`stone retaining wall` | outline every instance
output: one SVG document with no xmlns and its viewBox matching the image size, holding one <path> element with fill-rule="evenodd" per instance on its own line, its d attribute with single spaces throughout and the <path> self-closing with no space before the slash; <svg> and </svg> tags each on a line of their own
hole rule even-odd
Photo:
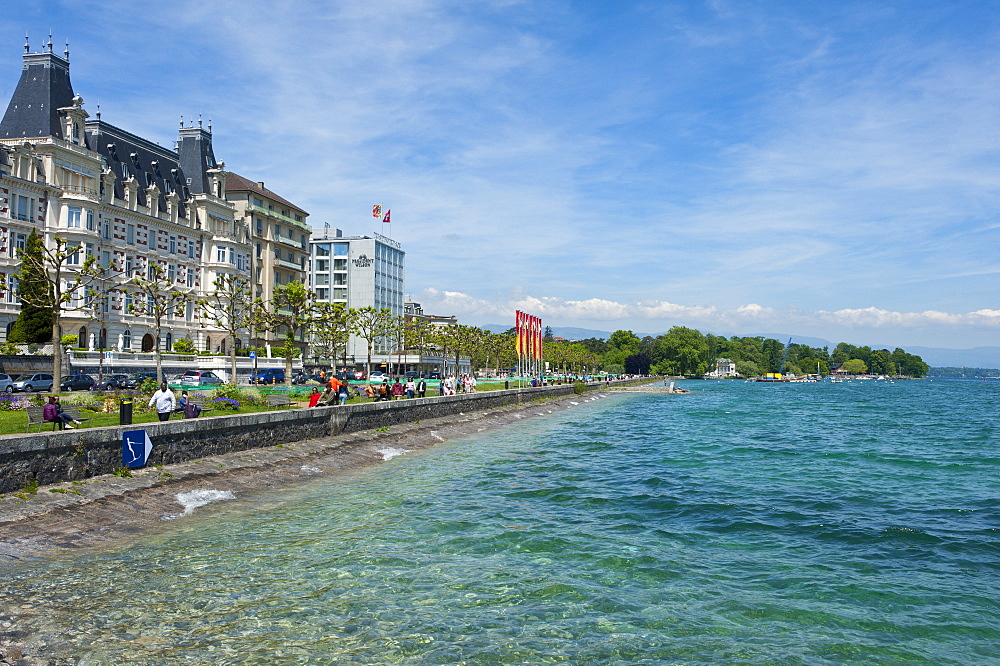
<svg viewBox="0 0 1000 666">
<path fill-rule="evenodd" d="M 246 450 L 303 440 L 477 411 L 549 397 L 557 397 L 574 394 L 574 385 L 562 385 L 384 402 L 372 402 L 330 407 L 273 410 L 264 412 L 119 426 L 0 436 L 0 493 L 16 492 L 34 480 L 43 485 L 113 473 L 121 464 L 122 432 L 130 430 L 145 429 L 154 445 L 148 465 L 176 463 L 223 453 Z M 590 384 L 588 388 L 601 388 L 605 384 Z"/>
</svg>

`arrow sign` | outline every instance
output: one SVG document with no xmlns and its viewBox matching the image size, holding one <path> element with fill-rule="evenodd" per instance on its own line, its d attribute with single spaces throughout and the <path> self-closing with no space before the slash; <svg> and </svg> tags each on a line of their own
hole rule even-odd
<svg viewBox="0 0 1000 666">
<path fill-rule="evenodd" d="M 152 449 L 153 445 L 145 430 L 123 431 L 122 440 L 122 465 L 127 468 L 132 469 L 143 467 L 145 466 Z"/>
</svg>

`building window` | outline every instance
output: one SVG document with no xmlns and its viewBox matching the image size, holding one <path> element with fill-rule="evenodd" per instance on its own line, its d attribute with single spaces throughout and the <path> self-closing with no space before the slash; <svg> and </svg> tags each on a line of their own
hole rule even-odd
<svg viewBox="0 0 1000 666">
<path fill-rule="evenodd" d="M 347 259 L 334 259 L 334 270 L 339 270 L 344 271 L 348 270 Z"/>
<path fill-rule="evenodd" d="M 171 263 L 167 268 L 167 275 L 168 285 L 172 286 L 174 282 L 176 276 L 175 271 L 175 266 Z"/>
<path fill-rule="evenodd" d="M 132 336 L 130 330 L 126 329 L 122 335 L 122 349 L 127 350 L 131 350 Z"/>
<path fill-rule="evenodd" d="M 17 294 L 19 284 L 17 278 L 8 276 L 8 290 L 6 294 L 6 299 L 8 303 L 14 303 L 19 301 Z"/>
<path fill-rule="evenodd" d="M 263 208 L 263 204 L 262 200 L 255 198 L 254 197 L 253 202 L 255 206 Z"/>
<path fill-rule="evenodd" d="M 315 255 L 318 257 L 326 257 L 330 255 L 330 244 L 315 244 Z"/>
<path fill-rule="evenodd" d="M 109 240 L 111 237 L 111 221 L 106 218 L 103 222 L 102 236 L 104 240 Z"/>
<path fill-rule="evenodd" d="M 315 270 L 318 272 L 325 272 L 329 270 L 329 259 L 317 259 L 315 263 Z"/>
<path fill-rule="evenodd" d="M 126 277 L 132 277 L 133 265 L 133 259 L 131 255 L 127 255 L 125 259 L 125 271 Z"/>
<path fill-rule="evenodd" d="M 156 249 L 156 230 L 150 229 L 148 235 L 148 245 L 150 249 Z"/>
<path fill-rule="evenodd" d="M 17 252 L 23 252 L 25 248 L 26 244 L 26 235 L 18 233 L 16 236 L 15 248 Z M 15 258 L 17 255 L 15 252 Z"/>
<path fill-rule="evenodd" d="M 329 296 L 329 288 L 326 287 L 316 288 L 316 292 L 318 300 L 324 301 L 328 300 Z"/>
<path fill-rule="evenodd" d="M 194 269 L 188 268 L 187 271 L 187 287 L 194 287 Z"/>
<path fill-rule="evenodd" d="M 188 255 L 189 258 L 195 258 L 195 245 L 194 241 L 189 240 L 187 245 Z"/>
<path fill-rule="evenodd" d="M 347 292 L 346 288 L 333 288 L 333 300 L 347 300 Z"/>
<path fill-rule="evenodd" d="M 280 239 L 281 237 L 281 233 L 280 226 L 276 224 L 274 225 L 273 226 L 273 230 L 274 238 L 276 239 Z"/>
<path fill-rule="evenodd" d="M 87 230 L 94 231 L 95 229 L 95 224 L 94 215 L 93 211 L 89 210 L 86 213 L 86 226 Z"/>
<path fill-rule="evenodd" d="M 229 263 L 232 264 L 236 264 L 236 257 L 235 250 L 234 248 L 230 248 L 228 249 L 228 253 Z"/>
<path fill-rule="evenodd" d="M 176 254 L 176 236 L 170 235 L 168 243 L 169 247 L 168 250 L 170 254 Z"/>
<path fill-rule="evenodd" d="M 131 224 L 126 224 L 126 244 L 133 245 L 135 241 L 135 225 Z"/>
<path fill-rule="evenodd" d="M 71 206 L 67 208 L 67 227 L 72 228 L 80 228 L 81 224 L 81 215 L 82 211 L 81 207 Z"/>
<path fill-rule="evenodd" d="M 334 246 L 334 255 L 337 256 L 345 256 L 345 257 L 349 255 L 349 245 L 345 243 L 335 243 Z"/>
<path fill-rule="evenodd" d="M 316 274 L 315 277 L 315 285 L 329 285 L 329 274 Z"/>
<path fill-rule="evenodd" d="M 124 295 L 124 314 L 131 314 L 133 307 L 133 295 L 129 292 L 126 291 Z"/>
<path fill-rule="evenodd" d="M 226 247 L 222 246 L 217 246 L 217 254 L 216 259 L 217 263 L 224 263 L 226 259 Z"/>
<path fill-rule="evenodd" d="M 256 256 L 258 259 L 262 258 L 262 244 L 258 243 L 256 245 Z"/>
</svg>

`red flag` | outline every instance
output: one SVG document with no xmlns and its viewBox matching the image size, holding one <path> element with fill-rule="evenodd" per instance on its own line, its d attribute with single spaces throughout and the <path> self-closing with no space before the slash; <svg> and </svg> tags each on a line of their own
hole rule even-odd
<svg viewBox="0 0 1000 666">
<path fill-rule="evenodd" d="M 381 205 L 374 205 L 372 211 L 372 213 L 373 217 L 378 218 L 382 216 L 381 209 Z"/>
<path fill-rule="evenodd" d="M 382 220 L 383 223 L 390 223 L 390 216 L 391 210 L 387 210 Z"/>
</svg>

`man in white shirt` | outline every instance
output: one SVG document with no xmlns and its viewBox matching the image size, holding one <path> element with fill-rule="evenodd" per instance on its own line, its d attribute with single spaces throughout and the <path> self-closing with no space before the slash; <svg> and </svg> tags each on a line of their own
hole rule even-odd
<svg viewBox="0 0 1000 666">
<path fill-rule="evenodd" d="M 172 411 L 175 409 L 176 401 L 174 394 L 168 389 L 167 385 L 164 381 L 158 390 L 152 396 L 149 402 L 149 406 L 155 406 L 160 421 L 167 421 Z"/>
</svg>

